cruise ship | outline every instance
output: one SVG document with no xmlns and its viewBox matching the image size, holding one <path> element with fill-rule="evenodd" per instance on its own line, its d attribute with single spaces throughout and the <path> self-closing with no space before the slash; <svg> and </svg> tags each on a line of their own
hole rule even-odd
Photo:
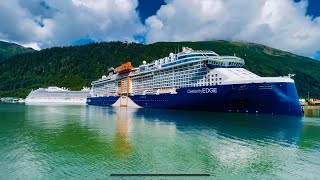
<svg viewBox="0 0 320 180">
<path fill-rule="evenodd" d="M 54 86 L 46 88 L 40 88 L 36 90 L 32 90 L 26 98 L 25 101 L 26 104 L 48 103 L 75 104 L 86 104 L 86 100 L 90 93 L 90 89 L 88 88 L 84 88 L 80 91 L 70 91 L 69 89 L 62 87 L 62 88 Z"/>
<path fill-rule="evenodd" d="M 245 64 L 244 59 L 234 56 L 221 56 L 213 51 L 199 50 L 194 50 L 187 47 L 183 47 L 181 52 L 176 54 L 170 53 L 168 57 L 162 58 L 149 63 L 144 62 L 138 67 L 132 67 L 131 62 L 127 62 L 116 68 L 110 68 L 108 76 L 104 76 L 100 79 L 92 82 L 92 86 L 90 95 L 87 99 L 87 105 L 116 106 L 151 108 L 158 108 L 188 110 L 197 110 L 222 112 L 269 114 L 290 115 L 299 116 L 303 115 L 294 81 L 291 76 L 277 77 L 261 77 L 241 67 Z"/>
</svg>

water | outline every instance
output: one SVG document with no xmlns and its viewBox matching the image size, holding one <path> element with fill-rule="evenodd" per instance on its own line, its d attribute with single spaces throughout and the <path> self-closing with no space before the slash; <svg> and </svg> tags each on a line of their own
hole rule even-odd
<svg viewBox="0 0 320 180">
<path fill-rule="evenodd" d="M 109 179 L 111 173 L 207 173 L 211 175 L 209 178 L 242 179 L 315 179 L 320 178 L 320 124 L 319 111 L 313 110 L 306 112 L 307 117 L 300 118 L 296 117 L 198 112 L 192 112 L 169 110 L 145 109 L 133 109 L 89 106 L 51 106 L 8 104 L 0 104 L 0 179 L 80 179 Z M 196 179 L 209 179 L 206 177 L 192 177 Z M 172 177 L 159 177 L 159 179 L 172 179 Z"/>
</svg>

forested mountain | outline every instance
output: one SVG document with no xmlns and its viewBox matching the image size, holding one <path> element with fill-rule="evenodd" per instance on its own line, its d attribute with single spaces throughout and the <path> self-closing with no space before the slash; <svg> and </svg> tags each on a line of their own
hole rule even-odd
<svg viewBox="0 0 320 180">
<path fill-rule="evenodd" d="M 14 55 L 19 54 L 30 52 L 31 52 L 35 51 L 31 48 L 26 48 L 22 46 L 12 43 L 11 43 L 0 41 L 0 59 L 2 59 L 10 57 Z"/>
<path fill-rule="evenodd" d="M 296 74 L 295 79 L 298 91 L 300 97 L 306 97 L 308 90 L 311 96 L 316 97 L 320 97 L 320 73 L 318 73 L 320 66 L 320 61 L 315 60 L 305 57 L 299 56 L 258 44 L 221 41 L 205 41 L 203 42 L 162 42 L 146 45 L 133 43 L 111 42 L 94 43 L 80 46 L 64 47 L 56 47 L 28 53 L 15 55 L 7 60 L 0 60 L 0 96 L 15 96 L 24 97 L 29 93 L 31 89 L 53 85 L 67 87 L 74 90 L 78 90 L 85 86 L 90 86 L 91 81 L 97 79 L 106 74 L 109 67 L 118 67 L 122 62 L 131 61 L 135 67 L 141 64 L 145 59 L 148 63 L 156 59 L 168 56 L 170 52 L 175 52 L 183 46 L 204 50 L 212 50 L 221 55 L 235 55 L 245 60 L 245 68 L 261 76 L 284 76 L 290 74 Z"/>
</svg>

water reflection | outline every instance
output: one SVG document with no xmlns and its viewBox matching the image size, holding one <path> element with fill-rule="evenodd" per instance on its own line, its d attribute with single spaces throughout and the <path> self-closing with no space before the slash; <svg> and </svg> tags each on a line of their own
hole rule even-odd
<svg viewBox="0 0 320 180">
<path fill-rule="evenodd" d="M 216 132 L 224 136 L 229 136 L 235 138 L 265 142 L 266 139 L 278 142 L 297 143 L 301 134 L 302 124 L 302 117 L 282 116 L 256 115 L 248 114 L 236 114 L 222 113 L 200 112 L 181 111 L 152 109 L 137 109 L 133 115 L 137 118 L 143 118 L 152 122 L 159 122 L 171 124 L 175 124 L 176 128 L 182 131 L 207 130 Z"/>
<path fill-rule="evenodd" d="M 0 143 L 2 144 L 0 158 L 0 169 L 9 174 L 19 172 L 18 176 L 36 179 L 42 175 L 60 178 L 82 178 L 91 177 L 106 179 L 110 173 L 208 173 L 220 178 L 237 179 L 236 174 L 240 177 L 252 177 L 248 179 L 269 179 L 273 177 L 283 177 L 287 179 L 296 177 L 311 178 L 319 161 L 320 135 L 320 123 L 314 118 L 301 118 L 297 117 L 237 114 L 150 109 L 118 108 L 91 106 L 22 106 L 6 107 L 3 113 L 0 106 L 0 126 L 1 130 Z M 292 169 L 304 169 L 304 171 L 292 171 Z M 33 172 L 34 176 L 28 175 L 28 172 Z M 306 164 L 304 159 L 309 159 Z"/>
<path fill-rule="evenodd" d="M 320 109 L 304 109 L 304 116 L 307 117 L 320 117 Z"/>
<path fill-rule="evenodd" d="M 320 115 L 320 109 L 317 109 L 317 107 L 310 108 L 312 109 L 304 109 L 304 124 L 302 129 L 302 133 L 301 140 L 299 144 L 300 147 L 304 149 L 310 149 L 308 150 L 319 149 L 320 147 L 320 130 L 319 132 L 320 123 L 319 119 Z"/>
<path fill-rule="evenodd" d="M 118 111 L 117 129 L 116 134 L 114 140 L 114 144 L 117 150 L 118 154 L 121 158 L 123 158 L 127 157 L 130 152 L 131 147 L 129 139 L 129 134 L 128 130 L 129 122 L 128 108 L 124 107 L 125 108 L 119 108 Z"/>
<path fill-rule="evenodd" d="M 42 142 L 46 142 L 45 145 L 50 146 L 48 149 L 56 151 L 63 151 L 74 152 L 85 155 L 91 156 L 91 160 L 94 158 L 111 159 L 119 157 L 120 158 L 124 158 L 128 156 L 132 147 L 130 144 L 128 129 L 129 129 L 129 117 L 127 108 L 117 109 L 110 109 L 92 108 L 85 106 L 48 106 L 27 106 L 26 119 L 33 122 L 29 126 L 37 127 L 40 135 L 37 140 Z"/>
<path fill-rule="evenodd" d="M 221 137 L 244 141 L 254 141 L 261 144 L 272 143 L 277 143 L 282 145 L 299 144 L 302 127 L 302 122 L 301 117 L 236 114 L 217 113 L 151 109 L 116 108 L 87 106 L 71 106 L 67 107 L 55 106 L 41 106 L 37 107 L 27 107 L 26 118 L 34 123 L 30 126 L 38 126 L 46 137 L 49 136 L 56 138 L 47 141 L 58 147 L 63 147 L 65 150 L 76 147 L 69 144 L 79 144 L 81 150 L 74 150 L 79 151 L 91 148 L 97 150 L 94 145 L 107 147 L 109 152 L 111 148 L 117 157 L 122 158 L 129 156 L 133 146 L 130 141 L 132 136 L 141 134 L 147 128 L 157 136 L 162 134 L 165 128 L 165 135 L 175 136 L 176 130 L 187 133 L 189 132 L 206 136 L 209 138 L 219 135 Z M 55 129 L 54 133 L 51 129 Z"/>
</svg>

